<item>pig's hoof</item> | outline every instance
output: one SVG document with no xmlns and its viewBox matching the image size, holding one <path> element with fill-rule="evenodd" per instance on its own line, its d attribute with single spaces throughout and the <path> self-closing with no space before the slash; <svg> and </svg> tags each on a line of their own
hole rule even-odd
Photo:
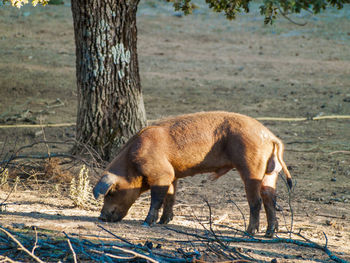
<svg viewBox="0 0 350 263">
<path fill-rule="evenodd" d="M 167 220 L 169 219 L 165 220 L 161 220 L 157 223 L 162 225 L 165 224 L 166 224 L 172 220 Z"/>
<path fill-rule="evenodd" d="M 272 238 L 274 234 L 274 231 L 272 230 L 267 230 L 264 236 L 268 238 Z"/>
<path fill-rule="evenodd" d="M 146 223 L 148 222 L 143 222 L 142 226 L 145 227 L 150 227 L 150 224 Z"/>
<path fill-rule="evenodd" d="M 160 224 L 166 224 L 170 222 L 173 218 L 173 215 L 169 215 L 171 216 L 162 216 L 159 222 L 157 223 Z"/>
<path fill-rule="evenodd" d="M 248 226 L 248 228 L 246 232 L 250 235 L 253 236 L 259 231 L 259 225 L 254 225 L 256 226 L 251 227 L 253 226 Z"/>
<path fill-rule="evenodd" d="M 107 222 L 107 219 L 104 217 L 100 217 L 102 216 L 98 217 L 98 220 L 103 222 Z"/>
</svg>

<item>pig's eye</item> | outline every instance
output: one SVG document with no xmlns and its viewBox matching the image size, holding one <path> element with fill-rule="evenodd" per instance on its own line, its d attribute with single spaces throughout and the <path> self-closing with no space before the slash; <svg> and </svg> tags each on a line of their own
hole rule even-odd
<svg viewBox="0 0 350 263">
<path fill-rule="evenodd" d="M 108 195 L 109 195 L 113 194 L 119 190 L 119 186 L 117 185 L 113 185 L 110 189 L 108 193 Z"/>
</svg>

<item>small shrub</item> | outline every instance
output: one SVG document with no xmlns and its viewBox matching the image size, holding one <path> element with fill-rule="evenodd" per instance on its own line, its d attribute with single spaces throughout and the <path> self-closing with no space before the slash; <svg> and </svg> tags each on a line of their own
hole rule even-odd
<svg viewBox="0 0 350 263">
<path fill-rule="evenodd" d="M 69 195 L 75 205 L 82 208 L 89 208 L 91 204 L 92 205 L 96 206 L 101 204 L 101 200 L 99 202 L 95 200 L 92 194 L 92 187 L 90 186 L 89 175 L 89 171 L 84 164 L 79 173 L 77 180 L 74 177 L 71 181 L 70 186 L 70 193 Z"/>
<path fill-rule="evenodd" d="M 58 158 L 51 158 L 44 163 L 43 168 L 45 174 L 44 175 L 44 179 L 50 182 L 57 183 L 67 183 L 71 182 L 73 176 L 72 175 L 69 171 L 63 171 L 60 162 L 62 161 Z"/>
<path fill-rule="evenodd" d="M 0 187 L 8 183 L 8 181 L 9 173 L 8 168 L 3 169 L 3 168 L 0 167 Z"/>
<path fill-rule="evenodd" d="M 9 172 L 8 168 L 3 169 L 5 168 L 0 167 L 0 188 L 3 188 L 5 186 L 7 187 L 9 184 Z M 15 192 L 17 191 L 17 187 L 20 182 L 20 180 L 19 176 L 16 176 L 14 181 L 13 184 L 13 191 Z"/>
<path fill-rule="evenodd" d="M 18 175 L 15 180 L 14 184 L 13 188 L 14 186 L 14 192 L 17 192 L 17 186 L 19 185 L 20 181 L 20 179 Z"/>
</svg>

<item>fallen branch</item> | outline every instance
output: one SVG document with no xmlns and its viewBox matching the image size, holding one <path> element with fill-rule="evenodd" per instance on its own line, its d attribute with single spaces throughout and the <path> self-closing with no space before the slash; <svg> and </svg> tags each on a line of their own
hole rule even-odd
<svg viewBox="0 0 350 263">
<path fill-rule="evenodd" d="M 5 167 L 9 166 L 12 162 L 16 160 L 27 159 L 37 159 L 42 160 L 54 158 L 58 158 L 69 159 L 69 160 L 66 164 L 70 162 L 78 162 L 82 163 L 91 168 L 96 172 L 95 168 L 100 168 L 105 166 L 106 164 L 101 158 L 96 151 L 91 148 L 87 145 L 83 144 L 71 139 L 64 141 L 50 141 L 44 140 L 35 142 L 31 144 L 23 146 L 19 148 L 10 154 L 6 154 L 3 160 L 0 161 L 0 165 Z M 74 155 L 70 153 L 51 153 L 49 149 L 49 145 L 54 145 L 59 144 L 71 145 L 78 144 L 82 146 L 86 151 L 88 155 L 88 158 L 82 157 L 78 155 Z M 22 153 L 23 151 L 31 148 L 39 144 L 44 144 L 47 150 L 47 153 L 39 154 L 28 154 Z M 76 165 L 71 166 L 75 167 Z"/>
<path fill-rule="evenodd" d="M 13 260 L 5 256 L 0 255 L 0 262 L 3 263 L 9 263 L 7 262 L 12 263 L 19 263 L 17 261 L 13 261 Z"/>
<path fill-rule="evenodd" d="M 0 125 L 0 128 L 33 128 L 50 127 L 63 127 L 74 126 L 77 124 L 75 123 L 59 123 L 57 124 L 25 124 L 7 125 Z"/>
<path fill-rule="evenodd" d="M 337 153 L 350 154 L 350 151 L 334 151 L 328 154 L 330 155 L 337 154 Z"/>
<path fill-rule="evenodd" d="M 8 163 L 15 160 L 20 159 L 47 159 L 56 157 L 59 158 L 75 158 L 74 156 L 66 153 L 52 153 L 50 154 L 45 154 L 39 155 L 41 154 L 35 155 L 29 155 L 31 154 L 25 155 L 18 155 L 11 157 L 12 158 L 0 162 L 0 165 L 4 163 Z"/>
<path fill-rule="evenodd" d="M 134 246 L 136 246 L 127 240 L 123 238 L 116 235 L 102 226 L 100 225 L 96 225 L 105 231 L 110 234 L 114 237 L 122 241 L 123 242 L 127 243 L 129 245 Z"/>
<path fill-rule="evenodd" d="M 41 259 L 36 256 L 31 252 L 24 247 L 14 236 L 5 229 L 0 226 L 0 230 L 3 232 L 15 242 L 20 248 L 30 256 L 36 261 L 40 263 L 44 263 L 45 262 L 41 260 Z"/>
<path fill-rule="evenodd" d="M 158 263 L 159 262 L 158 260 L 154 260 L 154 259 L 145 255 L 129 249 L 127 249 L 120 247 L 116 246 L 112 246 L 112 248 L 125 252 L 132 254 L 137 257 L 142 258 L 154 263 Z"/>
<path fill-rule="evenodd" d="M 284 121 L 291 122 L 308 121 L 312 120 L 316 121 L 319 120 L 338 119 L 350 119 L 350 115 L 328 115 L 328 116 L 310 117 L 301 117 L 293 118 L 275 117 L 259 117 L 255 118 L 258 120 L 265 121 Z"/>
<path fill-rule="evenodd" d="M 309 22 L 300 23 L 295 21 L 288 16 L 289 14 L 285 12 L 279 7 L 278 8 L 279 10 L 281 15 L 290 22 L 296 25 L 300 26 L 304 26 Z"/>
<path fill-rule="evenodd" d="M 108 253 L 107 253 L 100 251 L 92 249 L 90 249 L 90 251 L 98 254 L 102 254 L 109 257 L 117 259 L 127 260 L 131 260 L 137 258 L 137 256 L 125 257 L 127 256 L 119 256 Z"/>
<path fill-rule="evenodd" d="M 315 120 L 313 121 L 319 120 L 340 119 L 350 119 L 350 115 L 325 115 L 327 116 L 309 117 L 297 117 L 293 118 L 281 117 L 256 117 L 257 120 L 268 121 L 284 121 L 291 122 L 306 121 Z M 31 128 L 52 127 L 63 127 L 76 126 L 76 123 L 57 123 L 55 124 L 26 124 L 4 125 L 0 125 L 0 129 L 3 128 Z M 148 122 L 149 124 L 157 120 L 149 120 Z"/>
<path fill-rule="evenodd" d="M 74 261 L 74 263 L 77 263 L 77 259 L 76 254 L 74 250 L 70 241 L 70 239 L 68 235 L 63 231 L 63 232 L 67 238 L 67 240 L 69 247 L 72 252 Z"/>
<path fill-rule="evenodd" d="M 35 237 L 35 241 L 34 245 L 32 249 L 32 252 L 30 253 L 34 254 L 34 252 L 37 247 L 38 237 L 37 233 L 37 229 L 34 225 Z"/>
<path fill-rule="evenodd" d="M 299 240 L 288 238 L 279 238 L 279 237 L 271 239 L 264 239 L 253 237 L 244 238 L 242 237 L 233 237 L 227 236 L 219 238 L 221 242 L 245 243 L 252 243 L 273 244 L 282 243 L 293 244 L 299 246 L 317 249 L 322 251 L 326 253 L 329 257 L 331 259 L 336 262 L 342 263 L 346 263 L 348 262 L 336 256 L 327 248 L 327 242 L 325 246 L 322 246 L 314 242 L 309 240 L 304 237 L 299 233 L 291 233 L 297 236 L 301 237 L 307 241 L 306 242 Z M 185 235 L 192 236 L 202 240 L 206 242 L 210 241 L 211 242 L 215 242 L 217 238 L 214 238 L 197 234 L 187 232 L 169 227 L 165 226 L 166 229 Z"/>
</svg>

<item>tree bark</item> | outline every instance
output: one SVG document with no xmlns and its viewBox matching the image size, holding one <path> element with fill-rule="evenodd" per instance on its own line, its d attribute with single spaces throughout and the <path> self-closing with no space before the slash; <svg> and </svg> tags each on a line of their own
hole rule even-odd
<svg viewBox="0 0 350 263">
<path fill-rule="evenodd" d="M 94 148 L 104 160 L 109 160 L 114 157 L 119 148 L 134 134 L 146 124 L 146 117 L 141 89 L 138 65 L 137 48 L 137 38 L 136 15 L 139 0 L 71 0 L 74 26 L 76 49 L 76 68 L 78 103 L 77 123 L 76 136 L 79 143 L 88 144 Z M 77 144 L 73 150 L 76 152 L 82 148 Z"/>
</svg>

